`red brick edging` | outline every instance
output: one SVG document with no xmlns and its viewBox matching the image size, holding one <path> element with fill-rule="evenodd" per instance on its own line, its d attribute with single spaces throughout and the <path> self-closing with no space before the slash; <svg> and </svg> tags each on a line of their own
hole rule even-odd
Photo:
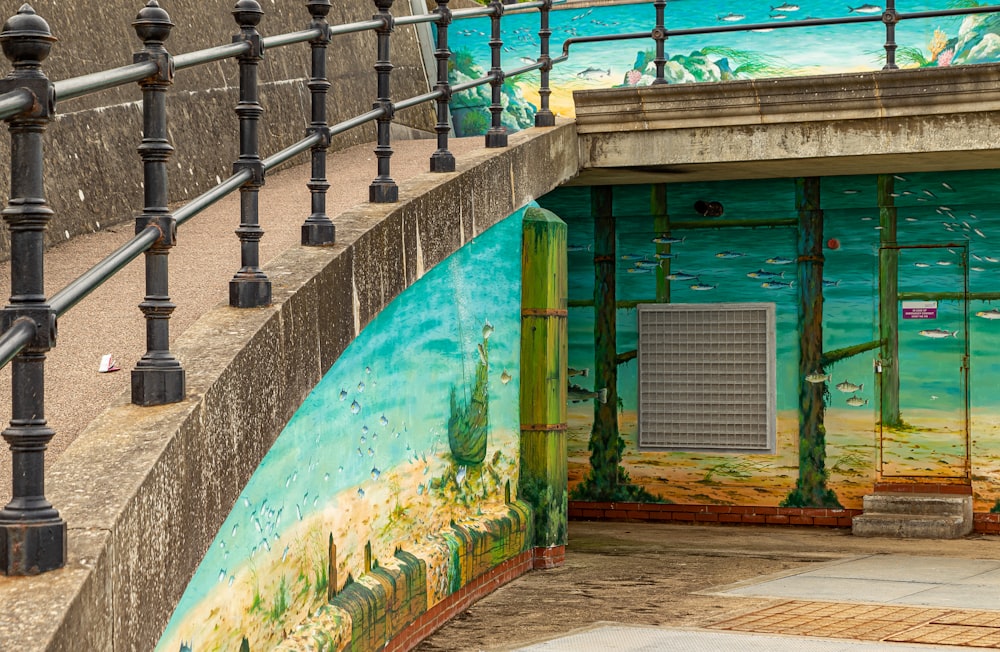
<svg viewBox="0 0 1000 652">
<path fill-rule="evenodd" d="M 854 509 L 800 508 L 782 507 L 722 505 L 689 505 L 650 503 L 621 503 L 578 501 L 569 501 L 569 519 L 621 522 L 657 522 L 743 524 L 766 525 L 794 525 L 828 527 L 851 527 L 851 519 L 855 516 L 862 514 L 864 510 Z M 974 513 L 974 531 L 983 534 L 1000 534 L 1000 513 Z"/>
<path fill-rule="evenodd" d="M 852 518 L 863 511 L 856 509 L 803 508 L 785 507 L 722 505 L 691 505 L 652 503 L 625 503 L 569 501 L 569 520 L 597 520 L 627 522 L 671 522 L 776 525 L 798 525 L 828 527 L 850 527 Z"/>
<path fill-rule="evenodd" d="M 565 557 L 565 546 L 557 546 L 549 548 L 537 548 L 523 552 L 476 578 L 426 611 L 389 642 L 384 649 L 387 652 L 404 652 L 411 649 L 481 598 L 533 569 L 553 568 L 562 564 Z"/>
</svg>

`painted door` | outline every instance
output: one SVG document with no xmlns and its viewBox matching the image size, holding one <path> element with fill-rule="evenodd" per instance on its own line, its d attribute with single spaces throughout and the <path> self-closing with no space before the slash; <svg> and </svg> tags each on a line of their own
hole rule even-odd
<svg viewBox="0 0 1000 652">
<path fill-rule="evenodd" d="M 911 245 L 884 247 L 880 250 L 882 309 L 880 329 L 884 345 L 876 370 L 879 382 L 880 474 L 884 480 L 945 481 L 963 481 L 969 479 L 969 428 L 968 363 L 969 357 L 967 244 Z M 884 314 L 894 302 L 896 314 Z M 892 276 L 896 276 L 895 293 L 891 286 Z"/>
</svg>

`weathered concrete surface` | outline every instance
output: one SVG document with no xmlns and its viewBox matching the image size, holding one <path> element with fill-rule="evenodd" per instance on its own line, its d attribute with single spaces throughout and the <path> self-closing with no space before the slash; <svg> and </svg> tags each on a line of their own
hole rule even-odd
<svg viewBox="0 0 1000 652">
<path fill-rule="evenodd" d="M 574 522 L 570 522 L 565 564 L 559 568 L 529 573 L 486 597 L 449 622 L 415 649 L 419 652 L 477 652 L 485 650 L 508 650 L 603 622 L 676 627 L 700 627 L 787 600 L 711 595 L 710 589 L 784 571 L 805 570 L 818 563 L 876 553 L 973 559 L 997 559 L 1000 555 L 996 537 L 980 536 L 945 542 L 851 537 L 849 529 L 737 526 L 711 526 Z"/>
<path fill-rule="evenodd" d="M 69 524 L 69 561 L 67 568 L 32 578 L 0 578 L 0 650 L 145 650 L 153 648 L 186 584 L 242 488 L 307 392 L 364 326 L 398 294 L 469 239 L 574 175 L 578 168 L 574 125 L 564 124 L 512 135 L 507 150 L 481 150 L 459 160 L 456 174 L 424 174 L 401 184 L 399 205 L 361 205 L 337 218 L 338 245 L 328 248 L 291 248 L 264 267 L 273 282 L 274 306 L 257 310 L 236 310 L 224 305 L 204 315 L 171 346 L 188 370 L 188 399 L 178 404 L 152 408 L 130 406 L 127 395 L 96 419 L 54 464 L 47 477 L 48 496 Z"/>
<path fill-rule="evenodd" d="M 46 238 L 50 244 L 131 219 L 142 207 L 142 166 L 136 150 L 141 141 L 141 90 L 132 84 L 89 96 L 57 102 L 57 117 L 49 127 L 45 138 L 47 197 L 56 214 Z M 238 63 L 233 59 L 178 71 L 168 95 L 169 140 L 176 150 L 170 162 L 171 201 L 191 199 L 216 184 L 216 177 L 227 178 L 238 155 L 238 121 L 233 109 L 238 101 Z M 42 68 L 54 82 L 132 63 L 132 53 L 143 48 L 131 25 L 144 1 L 120 2 L 34 0 L 31 4 L 59 39 Z M 260 101 L 265 111 L 261 124 L 260 148 L 266 157 L 303 138 L 310 119 L 309 71 L 310 45 L 305 43 L 268 50 L 260 67 Z M 336 36 L 328 48 L 328 77 L 332 85 L 327 99 L 330 125 L 369 111 L 375 98 L 375 35 L 371 32 Z M 165 46 L 174 55 L 230 43 L 238 30 L 230 11 L 232 4 L 194 0 L 171 0 L 160 3 L 176 24 Z M 399 100 L 428 92 L 428 84 L 413 25 L 396 28 L 392 38 L 392 98 Z M 264 37 L 306 29 L 311 19 L 304 2 L 262 2 L 265 14 L 258 29 Z M 376 9 L 370 0 L 337 0 L 328 16 L 331 25 L 370 20 Z M 433 102 L 399 112 L 395 120 L 401 124 L 431 132 L 436 121 Z M 336 149 L 374 140 L 374 128 L 368 125 L 335 137 L 332 145 Z M 0 229 L 0 259 L 8 256 L 9 234 Z M 0 160 L 9 161 L 9 138 L 0 138 Z M 5 3 L 0 22 L 14 13 L 20 3 Z M 392 13 L 409 15 L 409 3 L 397 2 Z M 9 177 L 0 177 L 0 198 L 8 195 Z M 3 71 L 10 69 L 4 58 Z"/>
<path fill-rule="evenodd" d="M 610 89 L 574 92 L 583 171 L 575 184 L 672 182 L 814 175 L 867 174 L 946 169 L 982 169 L 1000 167 L 1000 86 L 996 85 L 1000 64 L 807 77 Z"/>
</svg>

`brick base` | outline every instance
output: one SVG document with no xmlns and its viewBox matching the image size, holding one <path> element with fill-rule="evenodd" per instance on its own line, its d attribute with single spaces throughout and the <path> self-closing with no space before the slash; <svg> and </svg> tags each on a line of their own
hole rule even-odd
<svg viewBox="0 0 1000 652">
<path fill-rule="evenodd" d="M 562 565 L 565 560 L 565 546 L 554 546 L 546 548 L 535 548 L 533 552 L 533 569 L 538 570 L 551 569 Z"/>
<path fill-rule="evenodd" d="M 386 652 L 404 652 L 416 647 L 419 643 L 480 599 L 513 580 L 534 569 L 549 569 L 563 564 L 565 557 L 565 545 L 546 548 L 536 548 L 522 553 L 478 577 L 453 594 L 444 599 L 419 617 L 385 646 Z"/>
<path fill-rule="evenodd" d="M 681 522 L 703 524 L 797 525 L 827 527 L 851 527 L 851 521 L 854 516 L 861 514 L 862 510 L 850 509 L 804 508 L 730 505 L 689 505 L 650 503 L 620 503 L 569 501 L 569 519 L 574 520 L 596 520 L 626 522 Z"/>
</svg>

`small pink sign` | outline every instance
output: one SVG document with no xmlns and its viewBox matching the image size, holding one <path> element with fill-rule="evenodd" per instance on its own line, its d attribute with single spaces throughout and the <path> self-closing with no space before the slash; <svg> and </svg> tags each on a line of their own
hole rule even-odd
<svg viewBox="0 0 1000 652">
<path fill-rule="evenodd" d="M 902 305 L 903 319 L 936 319 L 938 306 L 936 301 L 904 301 Z"/>
</svg>

